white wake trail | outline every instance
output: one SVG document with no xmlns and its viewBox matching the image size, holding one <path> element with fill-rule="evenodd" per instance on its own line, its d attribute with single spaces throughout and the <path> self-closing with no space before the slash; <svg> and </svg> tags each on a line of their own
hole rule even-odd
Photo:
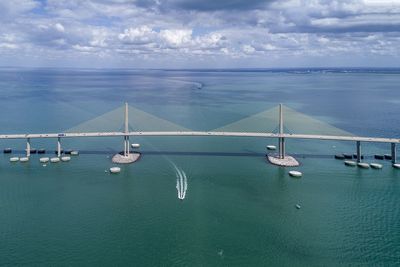
<svg viewBox="0 0 400 267">
<path fill-rule="evenodd" d="M 182 170 L 178 168 L 175 164 L 171 162 L 175 169 L 177 179 L 176 182 L 176 186 L 178 198 L 182 200 L 185 199 L 187 188 L 187 180 L 186 173 Z"/>
<path fill-rule="evenodd" d="M 180 199 L 184 199 L 184 184 L 182 172 L 180 170 L 180 190 L 181 194 Z"/>
<path fill-rule="evenodd" d="M 187 189 L 188 186 L 187 181 L 186 173 L 183 171 L 182 170 L 184 179 L 183 188 L 183 196 L 182 194 L 183 199 L 185 198 Z"/>
<path fill-rule="evenodd" d="M 178 197 L 178 199 L 184 199 L 182 198 L 183 194 L 183 177 L 181 172 L 178 167 L 174 164 L 173 165 L 174 167 L 176 172 L 177 182 L 176 186 Z"/>
<path fill-rule="evenodd" d="M 178 196 L 178 200 L 180 197 L 180 192 L 179 179 L 177 174 L 176 187 Z"/>
</svg>

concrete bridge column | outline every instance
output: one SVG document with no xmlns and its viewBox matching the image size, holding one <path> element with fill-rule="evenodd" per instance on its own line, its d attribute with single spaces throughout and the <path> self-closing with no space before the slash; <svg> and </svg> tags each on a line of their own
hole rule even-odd
<svg viewBox="0 0 400 267">
<path fill-rule="evenodd" d="M 58 137 L 57 144 L 57 157 L 60 157 L 61 155 L 61 139 L 62 138 Z"/>
<path fill-rule="evenodd" d="M 129 134 L 128 136 L 129 130 L 129 124 L 128 113 L 129 115 L 128 107 L 128 103 L 125 103 L 125 127 L 124 131 L 125 130 L 124 143 L 124 156 L 127 157 L 129 156 L 130 147 L 129 140 Z"/>
<path fill-rule="evenodd" d="M 279 157 L 280 159 L 284 159 L 285 155 L 285 140 L 282 136 L 280 139 L 279 137 Z"/>
<path fill-rule="evenodd" d="M 395 164 L 396 162 L 397 153 L 396 152 L 396 143 L 391 143 L 391 149 L 392 163 Z"/>
<path fill-rule="evenodd" d="M 279 134 L 283 135 L 283 126 L 284 128 L 283 119 L 283 108 L 282 104 L 279 104 Z M 280 137 L 279 140 L 279 157 L 280 159 L 284 159 L 285 155 L 285 141 L 283 137 Z"/>
<path fill-rule="evenodd" d="M 358 141 L 357 140 L 356 145 L 357 161 L 359 164 L 361 161 L 361 143 L 362 142 Z"/>
<path fill-rule="evenodd" d="M 129 136 L 125 136 L 124 139 L 124 155 L 125 157 L 129 156 L 130 147 Z"/>
<path fill-rule="evenodd" d="M 30 153 L 31 147 L 30 142 L 30 138 L 27 138 L 26 151 L 26 156 L 29 157 L 30 157 Z"/>
</svg>

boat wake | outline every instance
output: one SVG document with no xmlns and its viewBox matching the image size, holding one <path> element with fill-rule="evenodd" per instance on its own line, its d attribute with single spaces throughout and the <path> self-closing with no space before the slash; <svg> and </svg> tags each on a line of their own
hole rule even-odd
<svg viewBox="0 0 400 267">
<path fill-rule="evenodd" d="M 176 181 L 176 187 L 177 191 L 178 199 L 182 200 L 185 199 L 188 186 L 187 181 L 186 173 L 182 170 L 181 170 L 175 165 L 174 165 L 176 173 L 177 180 Z"/>
</svg>

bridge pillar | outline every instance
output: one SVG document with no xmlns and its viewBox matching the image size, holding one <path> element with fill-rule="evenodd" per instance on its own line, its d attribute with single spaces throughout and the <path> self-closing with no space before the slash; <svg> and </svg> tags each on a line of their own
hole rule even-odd
<svg viewBox="0 0 400 267">
<path fill-rule="evenodd" d="M 127 157 L 129 156 L 130 150 L 129 136 L 125 136 L 124 139 L 124 156 Z"/>
<path fill-rule="evenodd" d="M 128 136 L 129 131 L 129 127 L 128 112 L 128 103 L 125 103 L 125 133 L 126 135 L 124 137 L 124 156 L 127 157 L 128 157 L 130 152 L 129 135 Z"/>
<path fill-rule="evenodd" d="M 397 153 L 396 152 L 396 143 L 391 143 L 391 151 L 392 163 L 395 164 L 396 162 Z"/>
<path fill-rule="evenodd" d="M 57 157 L 60 157 L 61 155 L 61 139 L 62 138 L 58 137 L 57 142 Z"/>
<path fill-rule="evenodd" d="M 283 137 L 280 137 L 279 140 L 279 157 L 280 159 L 284 159 L 285 155 L 285 141 Z M 279 134 L 282 135 L 283 133 L 283 108 L 282 104 L 279 104 Z"/>
<path fill-rule="evenodd" d="M 285 140 L 282 136 L 280 139 L 279 137 L 279 157 L 280 159 L 284 159 L 285 155 Z"/>
<path fill-rule="evenodd" d="M 30 157 L 30 153 L 31 147 L 30 142 L 30 138 L 27 138 L 26 151 L 26 156 L 29 157 Z"/>
<path fill-rule="evenodd" d="M 358 141 L 357 140 L 356 145 L 357 161 L 359 164 L 361 161 L 361 143 L 362 142 Z"/>
</svg>

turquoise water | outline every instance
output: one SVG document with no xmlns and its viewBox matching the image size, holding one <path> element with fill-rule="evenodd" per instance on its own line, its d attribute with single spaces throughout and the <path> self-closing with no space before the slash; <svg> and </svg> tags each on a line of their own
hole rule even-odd
<svg viewBox="0 0 400 267">
<path fill-rule="evenodd" d="M 300 179 L 289 178 L 286 169 L 267 164 L 265 146 L 276 142 L 270 139 L 201 137 L 144 137 L 131 140 L 141 143 L 142 158 L 135 164 L 123 166 L 120 175 L 111 175 L 105 171 L 113 165 L 109 157 L 122 148 L 122 140 L 115 138 L 62 140 L 63 147 L 81 149 L 81 154 L 67 163 L 40 165 L 37 155 L 33 155 L 30 162 L 10 164 L 8 154 L 0 157 L 0 265 L 48 265 L 235 266 L 296 265 L 300 266 L 373 265 L 395 265 L 400 263 L 400 172 L 393 169 L 388 161 L 383 161 L 383 170 L 365 170 L 347 167 L 331 156 L 340 152 L 354 153 L 355 145 L 351 143 L 301 141 L 288 140 L 287 152 L 295 155 L 301 163 L 299 169 L 305 175 Z M 120 108 L 126 100 L 131 107 L 130 122 L 132 129 L 183 128 L 197 130 L 226 129 L 260 131 L 274 128 L 274 121 L 262 120 L 264 115 L 274 117 L 273 109 L 279 102 L 305 116 L 299 117 L 288 113 L 286 131 L 310 133 L 343 131 L 350 134 L 389 137 L 398 137 L 400 121 L 398 114 L 400 102 L 400 74 L 396 72 L 373 71 L 349 72 L 240 71 L 230 72 L 221 71 L 49 70 L 4 70 L 0 72 L 1 103 L 3 112 L 0 117 L 1 133 L 56 132 L 78 129 L 90 131 L 122 127 Z M 186 173 L 188 186 L 185 199 L 179 201 L 176 188 L 177 172 L 173 165 Z M 364 154 L 389 153 L 388 145 L 363 144 Z M 25 140 L 2 140 L 1 146 L 15 149 L 18 155 L 25 147 Z M 55 150 L 55 140 L 32 140 L 32 146 Z M 316 126 L 314 118 L 323 122 Z M 302 205 L 300 211 L 295 208 L 296 204 Z"/>
</svg>

